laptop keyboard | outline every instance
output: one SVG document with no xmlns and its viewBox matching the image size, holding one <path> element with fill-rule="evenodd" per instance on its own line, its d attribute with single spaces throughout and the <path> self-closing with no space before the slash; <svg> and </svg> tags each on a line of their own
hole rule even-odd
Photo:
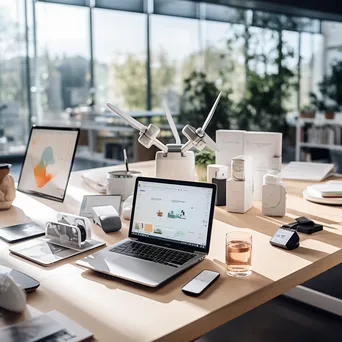
<svg viewBox="0 0 342 342">
<path fill-rule="evenodd" d="M 128 241 L 120 245 L 114 247 L 109 251 L 129 256 L 162 264 L 168 265 L 173 267 L 177 267 L 181 266 L 193 258 L 196 255 L 188 253 L 156 246 L 137 242 L 133 241 Z"/>
</svg>

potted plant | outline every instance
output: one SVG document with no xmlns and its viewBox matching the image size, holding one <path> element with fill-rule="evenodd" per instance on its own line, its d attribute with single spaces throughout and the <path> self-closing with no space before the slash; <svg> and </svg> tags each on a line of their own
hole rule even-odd
<svg viewBox="0 0 342 342">
<path fill-rule="evenodd" d="M 327 107 L 326 111 L 324 113 L 325 119 L 332 120 L 335 118 L 335 111 L 333 107 Z"/>
<path fill-rule="evenodd" d="M 311 92 L 310 96 L 312 105 L 317 110 L 324 113 L 325 119 L 331 120 L 335 118 L 335 111 L 339 110 L 338 109 L 338 106 L 334 104 L 327 104 L 328 100 L 330 100 L 329 102 L 332 103 L 334 102 L 330 99 L 326 99 L 328 98 L 326 96 L 325 99 L 319 99 L 317 95 Z M 322 95 L 327 93 L 326 92 L 325 85 L 320 84 L 320 90 Z"/>
<path fill-rule="evenodd" d="M 203 150 L 204 151 L 197 152 L 195 155 L 195 159 L 196 169 L 199 181 L 206 181 L 207 177 L 207 166 L 211 164 L 215 164 L 215 154 L 213 151 L 209 151 Z"/>
<path fill-rule="evenodd" d="M 301 109 L 300 113 L 300 117 L 303 118 L 313 118 L 311 119 L 315 118 L 315 115 L 316 113 L 314 108 L 310 106 L 305 106 Z"/>
<path fill-rule="evenodd" d="M 331 69 L 329 75 L 326 75 L 323 80 L 319 85 L 320 100 L 317 95 L 312 93 L 310 95 L 313 105 L 318 109 L 324 113 L 326 119 L 334 119 L 336 110 L 338 112 L 342 105 L 342 61 L 338 61 L 331 65 Z"/>
</svg>

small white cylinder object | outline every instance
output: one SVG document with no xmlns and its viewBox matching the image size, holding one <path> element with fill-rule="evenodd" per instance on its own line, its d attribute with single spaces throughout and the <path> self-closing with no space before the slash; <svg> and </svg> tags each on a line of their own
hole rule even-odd
<svg viewBox="0 0 342 342">
<path fill-rule="evenodd" d="M 262 199 L 262 214 L 266 216 L 278 216 L 280 217 L 285 215 L 286 211 L 286 189 L 279 175 L 267 173 L 263 178 Z"/>
<path fill-rule="evenodd" d="M 229 173 L 228 172 L 228 167 L 224 165 L 215 164 L 211 164 L 207 166 L 207 181 L 208 183 L 212 183 L 212 179 L 216 177 L 216 172 L 220 171 Z"/>
<path fill-rule="evenodd" d="M 232 159 L 231 164 L 231 178 L 227 181 L 226 202 L 226 207 L 228 212 L 243 213 L 247 211 L 252 207 L 253 195 L 253 185 L 252 162 L 252 157 L 246 156 L 241 155 Z"/>
</svg>

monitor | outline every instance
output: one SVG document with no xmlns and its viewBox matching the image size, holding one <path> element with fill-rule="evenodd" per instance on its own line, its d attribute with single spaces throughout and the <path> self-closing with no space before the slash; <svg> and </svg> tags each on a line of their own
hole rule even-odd
<svg viewBox="0 0 342 342">
<path fill-rule="evenodd" d="M 79 129 L 73 128 L 38 127 L 32 127 L 18 184 L 18 190 L 30 194 L 62 202 L 64 199 L 72 167 L 79 135 Z"/>
<path fill-rule="evenodd" d="M 171 180 L 152 178 L 138 177 L 136 183 L 133 204 L 132 215 L 130 223 L 130 237 L 136 237 L 152 239 L 154 243 L 159 241 L 162 245 L 175 244 L 185 247 L 206 252 L 209 252 L 209 247 L 215 200 L 216 188 L 214 184 Z"/>
</svg>

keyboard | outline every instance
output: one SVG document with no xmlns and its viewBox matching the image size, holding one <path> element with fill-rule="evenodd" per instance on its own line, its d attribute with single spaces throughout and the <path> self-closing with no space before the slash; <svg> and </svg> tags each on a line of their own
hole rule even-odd
<svg viewBox="0 0 342 342">
<path fill-rule="evenodd" d="M 120 245 L 114 247 L 109 251 L 125 255 L 166 265 L 178 268 L 196 256 L 190 253 L 180 251 L 161 247 L 153 245 L 146 244 L 133 241 L 128 241 Z"/>
</svg>

